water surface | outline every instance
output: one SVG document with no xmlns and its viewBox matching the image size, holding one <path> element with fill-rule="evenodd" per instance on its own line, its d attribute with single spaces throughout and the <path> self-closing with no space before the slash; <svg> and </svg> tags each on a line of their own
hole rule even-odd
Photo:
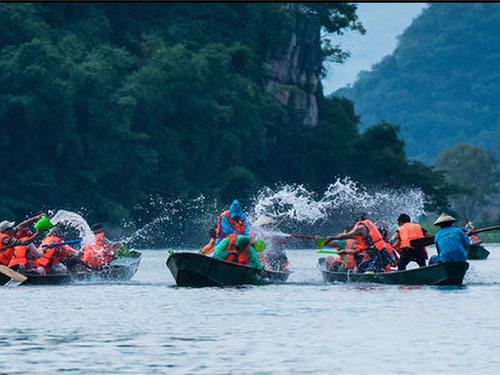
<svg viewBox="0 0 500 375">
<path fill-rule="evenodd" d="M 191 289 L 174 287 L 174 281 L 165 265 L 166 251 L 144 251 L 143 261 L 134 279 L 127 283 L 28 287 L 0 288 L 0 374 L 305 374 L 498 374 L 500 370 L 499 344 L 500 320 L 500 245 L 490 245 L 491 255 L 487 261 L 472 261 L 463 287 L 411 287 L 350 284 L 325 285 L 315 265 L 319 255 L 303 250 L 289 252 L 293 271 L 287 284 L 256 287 Z"/>
</svg>

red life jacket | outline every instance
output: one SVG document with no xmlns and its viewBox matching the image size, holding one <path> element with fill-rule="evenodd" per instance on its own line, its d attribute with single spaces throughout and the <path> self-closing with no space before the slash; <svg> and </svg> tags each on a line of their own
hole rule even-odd
<svg viewBox="0 0 500 375">
<path fill-rule="evenodd" d="M 229 234 L 230 241 L 228 246 L 226 250 L 230 253 L 226 258 L 225 261 L 230 262 L 235 262 L 239 264 L 246 265 L 248 264 L 250 256 L 250 244 L 247 245 L 245 249 L 243 249 L 238 255 L 238 251 L 236 247 L 236 240 L 237 234 Z"/>
<path fill-rule="evenodd" d="M 26 266 L 27 262 L 27 246 L 17 246 L 13 248 L 13 254 L 8 265 L 8 267 L 12 267 L 16 265 L 20 265 L 21 264 Z M 29 236 L 25 236 L 27 237 L 21 237 L 18 239 L 23 240 L 29 238 Z"/>
<path fill-rule="evenodd" d="M 376 227 L 371 221 L 367 219 L 367 220 L 360 221 L 356 223 L 355 228 L 361 225 L 365 226 L 368 231 L 368 236 L 357 235 L 353 236 L 358 243 L 360 250 L 365 250 L 371 247 L 375 247 L 379 251 L 386 249 L 386 244 L 382 236 Z"/>
<path fill-rule="evenodd" d="M 107 264 L 113 260 L 113 254 L 109 251 L 106 250 L 104 240 L 104 233 L 95 233 L 95 245 L 85 245 L 83 252 L 82 261 L 89 265 L 91 267 L 98 267 L 103 266 Z"/>
<path fill-rule="evenodd" d="M 219 216 L 218 220 L 218 224 L 216 234 L 216 238 L 218 238 L 222 239 L 227 237 L 227 235 L 226 234 L 222 232 L 222 228 L 221 223 L 223 217 L 227 217 L 228 220 L 231 226 L 235 231 L 236 232 L 240 234 L 243 234 L 246 228 L 246 223 L 244 219 L 242 217 L 241 222 L 233 220 L 230 216 L 229 211 L 230 210 L 226 210 Z"/>
<path fill-rule="evenodd" d="M 398 230 L 400 242 L 400 246 L 402 249 L 410 247 L 410 242 L 411 240 L 424 237 L 423 228 L 419 225 L 414 223 L 408 222 L 400 226 L 399 226 Z"/>
<path fill-rule="evenodd" d="M 6 238 L 11 238 L 13 237 L 3 233 L 0 233 L 0 263 L 4 265 L 8 266 L 14 254 L 14 248 L 12 247 L 5 247 L 2 241 Z"/>
</svg>

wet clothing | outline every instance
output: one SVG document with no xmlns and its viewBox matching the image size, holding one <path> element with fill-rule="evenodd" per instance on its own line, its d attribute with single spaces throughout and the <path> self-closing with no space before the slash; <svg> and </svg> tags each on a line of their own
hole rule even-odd
<svg viewBox="0 0 500 375">
<path fill-rule="evenodd" d="M 247 265 L 254 268 L 260 269 L 264 268 L 258 257 L 258 254 L 253 247 L 249 245 L 251 239 L 250 236 L 236 235 L 233 234 L 220 242 L 216 247 L 214 253 L 214 258 L 218 259 Z M 238 244 L 243 241 L 248 242 L 243 246 L 243 250 Z M 241 249 L 236 249 L 238 245 Z"/>
<path fill-rule="evenodd" d="M 217 229 L 216 234 L 215 247 L 225 238 L 231 234 L 237 234 L 248 235 L 249 231 L 245 215 L 238 200 L 234 200 L 229 209 L 223 213 L 219 216 Z M 239 221 L 235 220 L 235 217 L 239 217 L 241 219 Z"/>
<path fill-rule="evenodd" d="M 106 248 L 104 237 L 104 233 L 95 233 L 95 245 L 88 244 L 84 246 L 82 257 L 82 261 L 91 267 L 96 268 L 102 267 L 110 263 L 113 259 L 113 255 L 111 251 Z"/>
<path fill-rule="evenodd" d="M 366 260 L 362 261 L 358 266 L 358 272 L 385 272 L 387 266 L 392 261 L 391 257 L 389 253 L 386 249 L 379 251 L 374 248 L 369 248 L 367 251 L 370 257 Z"/>
<path fill-rule="evenodd" d="M 439 262 L 465 262 L 467 259 L 467 253 L 470 244 L 469 239 L 460 228 L 452 227 L 445 227 L 436 233 L 435 238 L 435 243 L 438 254 L 438 258 Z"/>
<path fill-rule="evenodd" d="M 413 261 L 417 263 L 421 267 L 426 266 L 426 255 L 425 251 L 423 247 L 408 247 L 402 249 L 398 263 L 398 270 L 405 270 L 408 264 Z"/>
<path fill-rule="evenodd" d="M 49 273 L 58 268 L 62 268 L 60 265 L 62 260 L 67 259 L 71 255 L 77 252 L 68 245 L 65 245 L 46 247 L 43 245 L 50 245 L 56 243 L 65 242 L 62 238 L 55 236 L 46 236 L 42 241 L 40 247 L 41 250 L 44 250 L 44 254 L 34 262 L 37 267 L 43 267 L 46 273 Z"/>
<path fill-rule="evenodd" d="M 358 272 L 384 272 L 387 265 L 391 263 L 392 259 L 390 254 L 387 249 L 387 245 L 382 236 L 374 224 L 374 223 L 369 220 L 363 220 L 356 223 L 355 228 L 359 226 L 363 226 L 367 229 L 368 234 L 364 236 L 360 235 L 355 235 L 354 237 L 357 243 L 359 251 L 366 251 L 369 256 L 369 258 L 361 262 L 358 266 Z"/>
</svg>

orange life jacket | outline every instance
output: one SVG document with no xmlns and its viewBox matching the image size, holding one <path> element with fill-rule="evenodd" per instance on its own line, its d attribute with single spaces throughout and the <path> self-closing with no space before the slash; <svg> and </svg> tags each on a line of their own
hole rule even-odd
<svg viewBox="0 0 500 375">
<path fill-rule="evenodd" d="M 74 249 L 67 245 L 59 245 L 61 246 L 47 247 L 43 256 L 38 259 L 35 263 L 38 266 L 45 267 L 48 273 L 50 270 L 48 266 L 50 264 L 60 264 L 61 260 L 66 258 L 72 253 L 76 253 Z M 56 243 L 65 242 L 62 238 L 55 236 L 46 236 L 42 241 L 40 247 L 42 247 L 45 245 L 50 245 Z"/>
<path fill-rule="evenodd" d="M 410 247 L 410 242 L 411 240 L 424 237 L 423 228 L 419 225 L 414 223 L 408 222 L 398 227 L 398 231 L 400 240 L 400 246 L 402 249 Z"/>
<path fill-rule="evenodd" d="M 5 247 L 2 241 L 6 238 L 11 238 L 13 237 L 3 233 L 0 233 L 0 263 L 4 265 L 8 266 L 14 254 L 14 248 L 12 247 Z"/>
<path fill-rule="evenodd" d="M 218 220 L 218 224 L 216 234 L 216 238 L 220 238 L 222 230 L 221 222 L 223 217 L 227 217 L 228 220 L 233 229 L 238 233 L 242 235 L 246 228 L 246 223 L 242 218 L 242 222 L 239 222 L 234 220 L 230 217 L 229 210 L 225 210 L 219 217 Z"/>
<path fill-rule="evenodd" d="M 365 226 L 368 231 L 368 235 L 364 237 L 365 236 L 359 235 L 355 235 L 354 238 L 358 243 L 360 250 L 365 250 L 371 247 L 375 247 L 379 251 L 386 249 L 386 244 L 382 237 L 382 236 L 376 227 L 371 221 L 367 219 L 367 220 L 360 221 L 356 223 L 355 228 L 361 225 Z"/>
<path fill-rule="evenodd" d="M 13 254 L 8 265 L 8 267 L 12 267 L 16 265 L 20 265 L 21 264 L 26 266 L 27 262 L 27 246 L 17 246 L 13 248 Z M 19 238 L 21 240 L 23 240 L 29 238 L 28 236 Z"/>
<path fill-rule="evenodd" d="M 236 240 L 237 234 L 229 234 L 230 241 L 228 246 L 226 250 L 230 253 L 226 258 L 225 261 L 231 262 L 235 262 L 239 264 L 246 265 L 248 264 L 250 256 L 250 244 L 247 245 L 245 249 L 243 249 L 238 255 L 238 251 L 236 248 Z"/>
<path fill-rule="evenodd" d="M 83 251 L 82 261 L 89 265 L 91 267 L 97 267 L 102 266 L 107 264 L 113 260 L 113 254 L 109 251 L 106 250 L 104 240 L 104 233 L 95 233 L 95 245 L 85 245 Z"/>
</svg>

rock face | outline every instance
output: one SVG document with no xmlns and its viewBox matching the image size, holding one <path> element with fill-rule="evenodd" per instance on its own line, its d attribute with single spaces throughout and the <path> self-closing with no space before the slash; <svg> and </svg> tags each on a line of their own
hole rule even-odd
<svg viewBox="0 0 500 375">
<path fill-rule="evenodd" d="M 318 108 L 315 94 L 317 89 L 324 56 L 321 49 L 320 36 L 320 24 L 316 18 L 306 13 L 300 4 L 293 3 L 286 5 L 291 14 L 291 21 L 285 32 L 285 37 L 288 43 L 283 44 L 281 48 L 277 48 L 269 52 L 265 62 L 263 63 L 264 81 L 264 89 L 273 95 L 299 119 L 304 126 L 312 127 L 316 126 L 318 119 Z"/>
</svg>

